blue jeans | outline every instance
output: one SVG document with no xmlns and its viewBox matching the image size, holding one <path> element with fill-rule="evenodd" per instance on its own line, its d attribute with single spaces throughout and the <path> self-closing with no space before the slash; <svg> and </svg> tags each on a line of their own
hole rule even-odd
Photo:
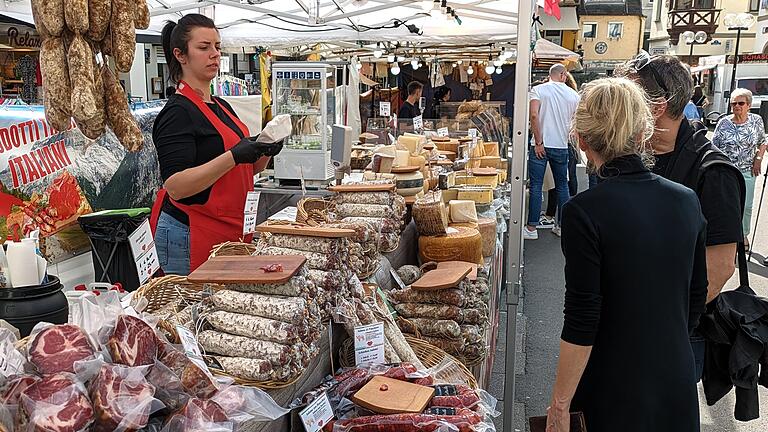
<svg viewBox="0 0 768 432">
<path fill-rule="evenodd" d="M 155 241 L 161 268 L 166 275 L 171 274 L 185 276 L 189 274 L 190 270 L 190 234 L 189 227 L 185 225 L 166 213 L 161 211 L 158 221 L 157 229 L 155 235 Z"/>
<path fill-rule="evenodd" d="M 546 148 L 546 154 L 544 158 L 540 159 L 536 157 L 535 151 L 531 148 L 529 151 L 529 166 L 530 188 L 528 225 L 533 226 L 538 226 L 543 198 L 542 195 L 542 189 L 547 163 L 549 163 L 553 175 L 558 199 L 557 216 L 557 223 L 560 223 L 562 207 L 569 198 L 568 179 L 568 168 L 569 150 L 566 148 Z"/>
</svg>

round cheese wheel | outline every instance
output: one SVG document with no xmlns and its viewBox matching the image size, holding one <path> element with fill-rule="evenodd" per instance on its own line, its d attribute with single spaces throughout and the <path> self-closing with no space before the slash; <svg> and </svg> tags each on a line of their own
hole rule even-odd
<svg viewBox="0 0 768 432">
<path fill-rule="evenodd" d="M 395 174 L 396 182 L 396 192 L 400 195 L 405 197 L 409 196 L 413 196 L 424 190 L 424 175 L 419 171 L 409 173 Z"/>
<path fill-rule="evenodd" d="M 419 257 L 422 263 L 427 262 L 461 261 L 482 264 L 483 262 L 482 249 L 482 239 L 480 233 L 477 229 L 459 226 L 449 227 L 447 235 L 443 236 L 419 236 Z"/>
</svg>

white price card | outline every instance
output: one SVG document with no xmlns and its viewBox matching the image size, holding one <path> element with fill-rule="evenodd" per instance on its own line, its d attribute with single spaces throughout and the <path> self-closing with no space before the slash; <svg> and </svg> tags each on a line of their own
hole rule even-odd
<svg viewBox="0 0 768 432">
<path fill-rule="evenodd" d="M 324 393 L 315 399 L 305 408 L 299 412 L 299 415 L 305 428 L 306 432 L 318 432 L 333 419 L 334 413 L 326 393 Z"/>
<path fill-rule="evenodd" d="M 356 326 L 354 330 L 354 336 L 355 358 L 356 365 L 367 363 L 385 363 L 384 348 L 385 341 L 384 330 L 384 324 L 380 322 L 373 324 L 361 326 Z"/>
<path fill-rule="evenodd" d="M 476 138 L 478 135 L 478 130 L 475 128 L 472 128 L 468 129 L 468 136 L 472 138 Z"/>
<path fill-rule="evenodd" d="M 208 375 L 212 377 L 212 374 L 204 360 L 202 359 L 202 355 L 195 337 L 193 333 L 187 328 L 183 326 L 176 326 L 177 332 L 178 335 L 185 353 L 190 360 Z"/>
<path fill-rule="evenodd" d="M 442 127 L 444 128 L 438 128 L 437 132 L 438 136 L 443 137 L 448 137 L 449 135 L 449 131 L 447 127 Z"/>
<path fill-rule="evenodd" d="M 289 206 L 291 207 L 287 207 L 271 216 L 268 218 L 269 220 L 295 222 L 297 214 L 297 207 Z"/>
<path fill-rule="evenodd" d="M 244 213 L 243 235 L 253 234 L 255 231 L 257 218 L 258 208 L 261 192 L 256 192 L 252 191 L 247 194 Z"/>
<path fill-rule="evenodd" d="M 160 269 L 159 260 L 154 239 L 152 235 L 150 224 L 148 218 L 132 233 L 130 234 L 128 239 L 134 259 L 140 283 L 143 284 L 149 280 L 152 275 Z"/>
<path fill-rule="evenodd" d="M 423 118 L 422 116 L 418 116 L 413 118 L 413 124 L 414 130 L 422 130 L 423 128 Z"/>
<path fill-rule="evenodd" d="M 391 103 L 387 101 L 388 102 L 381 101 L 380 104 L 380 116 L 383 117 L 389 117 L 391 114 Z"/>
</svg>

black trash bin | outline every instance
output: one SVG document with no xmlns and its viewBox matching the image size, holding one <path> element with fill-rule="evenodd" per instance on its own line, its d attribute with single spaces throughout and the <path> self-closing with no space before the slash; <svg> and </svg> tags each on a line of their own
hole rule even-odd
<svg viewBox="0 0 768 432">
<path fill-rule="evenodd" d="M 110 210 L 85 215 L 78 218 L 80 226 L 90 239 L 92 247 L 92 255 L 96 282 L 120 283 L 126 291 L 135 291 L 140 285 L 133 255 L 128 240 L 129 235 L 135 231 L 149 216 L 151 211 L 147 208 Z"/>
</svg>

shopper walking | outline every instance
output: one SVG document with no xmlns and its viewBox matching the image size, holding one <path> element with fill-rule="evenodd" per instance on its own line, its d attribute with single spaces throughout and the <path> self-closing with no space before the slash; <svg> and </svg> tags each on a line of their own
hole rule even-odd
<svg viewBox="0 0 768 432">
<path fill-rule="evenodd" d="M 238 119 L 229 103 L 210 94 L 211 80 L 218 74 L 220 57 L 220 37 L 212 19 L 198 14 L 189 14 L 181 18 L 178 23 L 168 22 L 162 31 L 162 42 L 172 81 L 177 84 L 176 93 L 171 95 L 154 122 L 153 137 L 158 155 L 160 173 L 164 183 L 153 206 L 152 223 L 160 265 L 166 274 L 186 275 L 205 261 L 214 245 L 227 241 L 236 241 L 243 237 L 243 214 L 247 193 L 254 189 L 253 174 L 265 168 L 270 156 L 277 154 L 283 146 L 259 144 L 249 137 L 248 128 Z"/>
<path fill-rule="evenodd" d="M 555 64 L 550 68 L 549 81 L 532 89 L 530 107 L 530 121 L 535 143 L 529 154 L 530 191 L 528 220 L 523 232 L 525 239 L 538 239 L 538 233 L 536 227 L 539 222 L 542 200 L 542 185 L 547 164 L 551 166 L 558 198 L 558 220 L 560 217 L 562 206 L 569 198 L 568 183 L 568 168 L 569 140 L 571 119 L 579 100 L 578 93 L 566 85 L 567 72 L 563 64 Z M 555 234 L 560 234 L 560 226 L 553 228 Z"/>
<path fill-rule="evenodd" d="M 766 141 L 764 125 L 761 116 L 749 112 L 752 102 L 752 92 L 746 89 L 738 88 L 732 92 L 730 99 L 732 114 L 721 119 L 718 123 L 713 134 L 712 143 L 722 151 L 741 172 L 744 178 L 746 187 L 746 197 L 742 221 L 743 242 L 747 251 L 750 247 L 748 237 L 751 231 L 750 227 L 756 177 L 761 174 L 762 159 L 766 148 Z"/>
<path fill-rule="evenodd" d="M 708 99 L 704 93 L 702 88 L 699 84 L 694 87 L 694 92 L 691 100 L 696 107 L 699 114 L 699 118 L 704 120 L 705 113 L 704 109 L 710 104 Z"/>
<path fill-rule="evenodd" d="M 407 98 L 403 103 L 398 113 L 398 120 L 412 119 L 421 115 L 421 111 L 417 106 L 421 97 L 423 89 L 423 85 L 417 81 L 411 81 L 407 87 L 408 94 Z"/>
<path fill-rule="evenodd" d="M 655 132 L 650 142 L 656 158 L 653 172 L 675 182 L 680 183 L 695 191 L 699 199 L 704 217 L 707 221 L 707 270 L 708 288 L 707 303 L 716 298 L 735 270 L 736 247 L 743 239 L 741 223 L 744 192 L 744 178 L 723 153 L 718 150 L 706 137 L 707 131 L 700 122 L 690 123 L 683 115 L 683 110 L 693 94 L 693 81 L 688 67 L 676 57 L 667 55 L 651 56 L 643 50 L 639 55 L 618 69 L 617 75 L 630 77 L 643 87 L 650 100 L 650 107 L 655 120 Z M 697 376 L 700 377 L 703 369 L 705 346 L 704 338 L 696 332 L 690 337 L 696 359 Z M 660 221 L 660 226 L 669 226 L 669 221 Z"/>
<path fill-rule="evenodd" d="M 653 133 L 653 119 L 641 88 L 630 80 L 622 78 L 605 78 L 586 85 L 574 119 L 574 127 L 581 148 L 603 178 L 599 185 L 572 198 L 563 208 L 562 250 L 565 256 L 565 309 L 558 369 L 547 419 L 547 432 L 569 432 L 569 412 L 583 411 L 589 432 L 691 432 L 699 430 L 699 414 L 693 353 L 687 336 L 704 310 L 707 286 L 705 241 L 706 225 L 695 192 L 651 173 L 648 167 L 647 141 Z"/>
</svg>

